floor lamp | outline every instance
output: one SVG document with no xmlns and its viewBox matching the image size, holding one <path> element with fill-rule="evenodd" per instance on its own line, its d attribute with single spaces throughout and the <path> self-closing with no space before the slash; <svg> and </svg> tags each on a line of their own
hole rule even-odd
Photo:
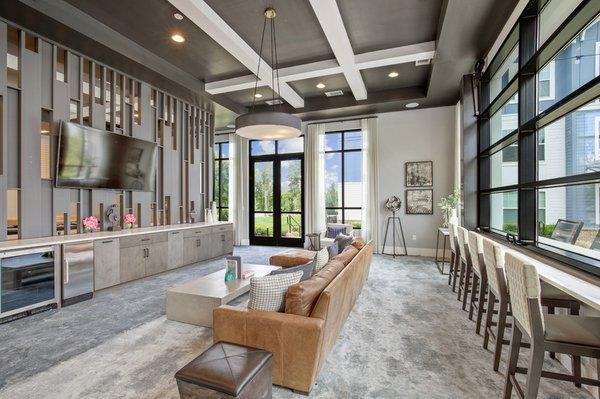
<svg viewBox="0 0 600 399">
<path fill-rule="evenodd" d="M 401 202 L 397 197 L 390 197 L 386 202 L 386 207 L 392 211 L 392 216 L 388 217 L 385 235 L 383 244 L 382 253 L 386 255 L 392 255 L 394 259 L 397 256 L 408 255 L 407 250 L 406 244 L 401 221 L 399 217 L 396 217 L 396 211 L 400 210 Z M 389 231 L 390 227 L 390 222 L 392 226 L 392 237 L 393 251 L 391 254 L 385 253 L 385 249 Z M 396 251 L 396 233 L 398 228 L 399 228 L 404 250 L 404 254 L 398 254 Z"/>
</svg>

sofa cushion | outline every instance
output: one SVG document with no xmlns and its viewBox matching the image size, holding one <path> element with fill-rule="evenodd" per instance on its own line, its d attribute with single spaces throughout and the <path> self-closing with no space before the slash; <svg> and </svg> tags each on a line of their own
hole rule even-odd
<svg viewBox="0 0 600 399">
<path fill-rule="evenodd" d="M 352 260 L 358 253 L 360 251 L 356 247 L 352 245 L 348 245 L 341 253 L 331 259 L 339 260 L 341 261 L 345 264 L 343 265 L 348 265 Z"/>
<path fill-rule="evenodd" d="M 341 227 L 327 226 L 325 236 L 327 238 L 335 238 L 340 234 L 344 234 L 346 231 L 346 227 L 342 226 Z"/>
<path fill-rule="evenodd" d="M 294 249 L 290 249 L 283 251 L 271 256 L 269 260 L 270 265 L 279 266 L 284 268 L 297 266 L 306 264 L 307 263 L 313 261 L 316 252 L 303 249 L 298 248 Z"/>
<path fill-rule="evenodd" d="M 337 235 L 334 241 L 334 245 L 336 242 L 338 245 L 338 253 L 342 252 L 347 246 L 351 244 L 353 240 L 353 236 L 343 234 L 339 234 Z"/>
<path fill-rule="evenodd" d="M 329 260 L 329 252 L 327 247 L 326 247 L 319 250 L 315 256 L 315 266 L 314 273 L 318 272 L 321 269 L 326 265 Z"/>
<path fill-rule="evenodd" d="M 318 272 L 309 279 L 290 286 L 285 296 L 285 312 L 303 316 L 309 316 L 316 301 L 321 293 L 345 266 L 342 260 L 336 259 L 332 259 Z"/>
<path fill-rule="evenodd" d="M 352 242 L 351 245 L 355 247 L 359 250 L 361 250 L 366 244 L 365 240 L 361 237 L 355 237 Z"/>
<path fill-rule="evenodd" d="M 329 258 L 331 258 L 335 256 L 339 253 L 339 247 L 337 242 L 333 242 L 332 244 L 327 247 Z"/>
<path fill-rule="evenodd" d="M 291 285 L 299 282 L 303 274 L 302 270 L 293 273 L 276 275 L 269 275 L 262 277 L 255 277 L 250 280 L 250 291 L 248 308 L 256 310 L 267 311 L 283 311 L 286 292 Z"/>
<path fill-rule="evenodd" d="M 303 272 L 302 278 L 301 276 L 300 282 L 309 279 L 312 275 L 314 271 L 315 267 L 316 261 L 313 261 L 306 264 L 287 268 L 283 268 L 278 270 L 273 270 L 269 275 L 275 275 L 289 273 L 293 273 L 299 271 Z"/>
</svg>

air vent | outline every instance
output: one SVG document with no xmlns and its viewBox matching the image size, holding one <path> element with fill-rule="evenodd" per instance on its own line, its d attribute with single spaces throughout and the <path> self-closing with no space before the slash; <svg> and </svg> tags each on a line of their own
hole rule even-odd
<svg viewBox="0 0 600 399">
<path fill-rule="evenodd" d="M 280 99 L 277 99 L 273 100 L 266 100 L 265 102 L 269 105 L 278 105 L 283 104 L 283 101 Z"/>
<path fill-rule="evenodd" d="M 431 63 L 431 59 L 424 59 L 422 60 L 417 60 L 415 63 L 416 66 L 429 65 Z"/>
<path fill-rule="evenodd" d="M 343 95 L 343 91 L 341 90 L 334 90 L 330 91 L 327 91 L 323 93 L 328 97 L 340 96 Z"/>
</svg>

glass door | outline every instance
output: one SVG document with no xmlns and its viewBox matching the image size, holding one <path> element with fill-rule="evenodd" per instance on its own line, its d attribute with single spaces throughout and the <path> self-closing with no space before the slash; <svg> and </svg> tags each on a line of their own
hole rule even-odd
<svg viewBox="0 0 600 399">
<path fill-rule="evenodd" d="M 303 243 L 304 232 L 303 225 L 303 154 L 270 154 L 257 157 L 251 157 L 250 166 L 250 190 L 252 194 L 250 200 L 250 244 L 255 245 L 267 245 L 301 247 Z"/>
</svg>

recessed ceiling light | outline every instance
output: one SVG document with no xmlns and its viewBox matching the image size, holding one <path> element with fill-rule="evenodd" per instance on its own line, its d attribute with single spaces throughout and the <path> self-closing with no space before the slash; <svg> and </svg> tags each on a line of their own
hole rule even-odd
<svg viewBox="0 0 600 399">
<path fill-rule="evenodd" d="M 399 76 L 398 72 L 392 71 L 394 72 L 390 72 L 388 75 L 388 77 L 393 78 L 395 78 Z"/>
<path fill-rule="evenodd" d="M 315 86 L 320 89 L 324 89 L 326 87 L 325 84 L 321 83 L 319 83 Z"/>
<path fill-rule="evenodd" d="M 258 93 L 257 93 L 253 96 L 256 98 L 262 98 L 263 96 L 262 94 Z"/>
<path fill-rule="evenodd" d="M 183 15 L 177 12 L 173 14 L 173 17 L 177 20 L 183 20 Z"/>
<path fill-rule="evenodd" d="M 182 35 L 178 34 L 173 34 L 171 37 L 172 40 L 178 43 L 182 43 L 186 40 L 185 39 Z"/>
<path fill-rule="evenodd" d="M 415 102 L 413 102 L 406 104 L 405 107 L 408 108 L 414 108 L 419 106 L 419 103 Z"/>
</svg>

